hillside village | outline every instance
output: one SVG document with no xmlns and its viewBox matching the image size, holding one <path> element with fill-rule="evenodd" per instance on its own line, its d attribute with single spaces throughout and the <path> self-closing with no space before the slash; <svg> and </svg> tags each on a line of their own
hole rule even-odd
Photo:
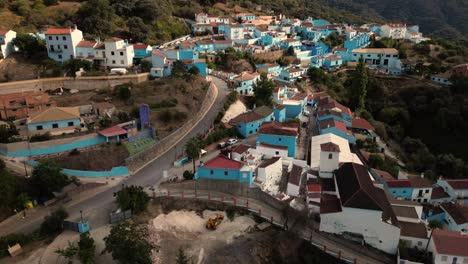
<svg viewBox="0 0 468 264">
<path fill-rule="evenodd" d="M 157 46 L 135 43 L 115 37 L 103 40 L 84 39 L 84 32 L 75 26 L 68 28 L 50 28 L 33 36 L 44 41 L 48 57 L 61 65 L 74 60 L 87 61 L 105 74 L 124 76 L 139 73 L 144 60 L 152 65 L 147 70 L 150 81 L 162 86 L 165 81 L 181 75 L 188 79 L 183 84 L 198 82 L 197 90 L 197 105 L 203 101 L 204 92 L 213 78 L 221 79 L 235 96 L 234 104 L 226 107 L 220 126 L 237 134 L 230 143 L 223 138 L 212 143 L 220 148 L 210 150 L 197 159 L 194 180 L 198 182 L 228 182 L 242 188 L 260 190 L 278 201 L 307 214 L 310 222 L 318 220 L 318 231 L 370 247 L 397 258 L 398 263 L 466 263 L 468 259 L 468 179 L 450 179 L 442 176 L 435 182 L 421 174 L 405 170 L 405 165 L 377 132 L 374 124 L 315 85 L 310 77 L 310 69 L 319 68 L 331 75 L 341 71 L 356 71 L 363 64 L 369 74 L 391 78 L 408 74 L 416 65 L 401 58 L 397 48 L 370 48 L 371 42 L 383 39 L 391 39 L 415 45 L 431 40 L 421 34 L 417 25 L 395 24 L 337 24 L 321 19 L 309 18 L 302 20 L 281 15 L 258 15 L 251 13 L 238 13 L 232 16 L 222 16 L 200 13 L 190 23 L 192 34 Z M 126 92 L 143 93 L 144 89 L 128 83 L 113 87 L 120 109 L 110 99 L 73 107 L 63 99 L 60 106 L 51 98 L 66 93 L 83 93 L 79 91 L 24 91 L 0 95 L 0 116 L 6 127 L 14 123 L 19 129 L 14 141 L 29 142 L 32 137 L 39 138 L 46 134 L 51 137 L 41 141 L 44 147 L 48 141 L 62 137 L 89 137 L 78 143 L 70 141 L 57 147 L 65 153 L 103 144 L 125 144 L 130 156 L 155 146 L 163 137 L 151 116 L 156 113 L 150 109 L 178 106 L 168 98 L 162 107 L 142 101 L 134 111 L 125 105 Z M 468 77 L 468 64 L 455 65 L 446 71 L 432 74 L 423 79 L 419 73 L 412 76 L 443 88 L 450 85 L 453 77 Z M 222 71 L 219 66 L 222 55 L 243 53 L 251 71 Z M 1 58 L 7 58 L 19 50 L 13 43 L 17 33 L 9 29 L 0 31 Z M 43 152 L 45 148 L 31 149 L 29 143 L 22 149 L 7 148 L 1 154 L 11 157 L 36 157 L 52 154 Z M 268 82 L 274 86 L 264 105 L 249 104 L 261 85 Z M 179 125 L 188 120 L 187 113 L 197 110 L 194 104 L 168 118 Z M 279 52 L 281 59 L 269 61 L 248 60 L 259 54 Z M 331 36 L 337 36 L 344 41 L 335 47 L 324 43 Z M 377 160 L 392 167 L 392 172 L 374 168 Z M 173 163 L 180 167 L 189 160 L 189 155 L 184 155 Z M 74 74 L 76 79 L 86 78 L 87 70 L 81 68 Z M 162 92 L 154 88 L 148 98 Z M 235 109 L 236 103 L 243 106 L 241 111 Z M 293 60 L 281 60 L 287 56 Z"/>
</svg>

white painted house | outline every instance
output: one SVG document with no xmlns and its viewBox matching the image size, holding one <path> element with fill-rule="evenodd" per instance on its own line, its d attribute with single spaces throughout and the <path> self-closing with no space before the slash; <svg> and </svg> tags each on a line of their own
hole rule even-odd
<svg viewBox="0 0 468 264">
<path fill-rule="evenodd" d="M 355 62 L 359 61 L 360 57 L 362 56 L 366 64 L 370 68 L 385 71 L 392 75 L 401 75 L 401 62 L 399 59 L 399 53 L 397 49 L 393 48 L 366 48 L 362 49 L 353 49 L 350 60 Z"/>
<path fill-rule="evenodd" d="M 286 158 L 288 157 L 288 148 L 287 146 L 283 146 L 275 145 L 264 143 L 259 143 L 256 148 L 260 153 L 264 154 L 264 157 L 267 158 L 279 157 Z"/>
<path fill-rule="evenodd" d="M 428 251 L 432 252 L 433 263 L 442 264 L 463 264 L 468 263 L 468 235 L 459 232 L 437 229 L 432 232 L 431 238 L 428 247 Z"/>
<path fill-rule="evenodd" d="M 225 38 L 228 40 L 240 40 L 244 39 L 244 28 L 242 25 L 236 24 L 230 24 L 225 26 Z"/>
<path fill-rule="evenodd" d="M 321 145 L 327 143 L 332 143 L 338 146 L 339 151 L 336 155 L 339 163 L 351 162 L 362 165 L 362 163 L 357 155 L 351 152 L 348 140 L 331 133 L 328 133 L 320 135 L 311 137 L 311 143 L 310 166 L 312 169 L 317 170 L 322 166 L 324 167 L 323 171 L 326 171 L 325 167 L 331 167 L 338 166 L 335 164 L 326 164 L 330 162 L 335 162 L 333 155 L 333 159 L 328 159 L 328 155 L 325 154 L 324 157 L 321 153 L 322 149 Z"/>
<path fill-rule="evenodd" d="M 381 37 L 385 38 L 398 39 L 405 39 L 406 34 L 407 32 L 407 28 L 405 24 L 386 24 L 382 26 L 381 25 L 380 31 L 381 29 Z"/>
<path fill-rule="evenodd" d="M 78 30 L 76 26 L 72 28 L 49 28 L 45 33 L 45 37 L 47 50 L 49 58 L 50 58 L 60 63 L 67 61 L 76 57 L 77 56 L 76 49 L 77 45 L 83 40 L 83 35 L 82 31 Z"/>
<path fill-rule="evenodd" d="M 0 28 L 0 57 L 7 58 L 11 53 L 15 52 L 15 48 L 12 42 L 16 37 L 16 32 L 12 30 L 1 30 Z"/>
<path fill-rule="evenodd" d="M 293 163 L 291 171 L 289 172 L 287 188 L 287 194 L 291 196 L 298 197 L 302 180 L 304 173 L 304 168 L 298 165 L 294 164 Z"/>
<path fill-rule="evenodd" d="M 133 45 L 129 45 L 127 42 L 122 39 L 113 37 L 105 41 L 105 50 L 106 66 L 112 68 L 127 68 L 132 66 L 133 62 L 134 52 Z"/>
<path fill-rule="evenodd" d="M 344 163 L 339 168 L 333 177 L 336 189 L 335 194 L 322 194 L 320 205 L 320 214 L 321 220 L 319 229 L 324 232 L 354 237 L 371 246 L 390 254 L 396 254 L 400 237 L 400 227 L 396 216 L 383 189 L 378 188 L 373 185 L 368 173 L 367 168 L 362 165 L 351 163 Z"/>
</svg>

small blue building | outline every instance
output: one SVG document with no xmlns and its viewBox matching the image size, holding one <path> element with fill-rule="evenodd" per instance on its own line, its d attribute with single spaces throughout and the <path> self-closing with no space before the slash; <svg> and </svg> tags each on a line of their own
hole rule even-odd
<svg viewBox="0 0 468 264">
<path fill-rule="evenodd" d="M 335 120 L 344 122 L 347 127 L 351 126 L 352 123 L 346 120 L 344 120 L 340 112 L 333 110 L 321 110 L 316 113 L 317 120 L 320 122 L 327 119 L 333 119 Z"/>
<path fill-rule="evenodd" d="M 319 132 L 321 134 L 331 133 L 341 137 L 347 140 L 350 144 L 354 144 L 356 143 L 356 139 L 352 132 L 347 129 L 345 123 L 342 121 L 338 121 L 333 118 L 329 118 L 331 119 L 325 119 L 321 121 L 316 121 L 320 124 L 318 124 Z"/>
<path fill-rule="evenodd" d="M 287 123 L 269 122 L 261 124 L 258 137 L 256 144 L 258 145 L 262 143 L 271 145 L 287 147 L 288 149 L 288 157 L 295 157 L 296 153 L 297 135 L 298 137 L 299 124 L 295 123 Z"/>
<path fill-rule="evenodd" d="M 370 34 L 368 33 L 359 33 L 348 39 L 344 41 L 344 48 L 346 48 L 348 52 L 350 52 L 355 49 L 362 48 L 363 48 L 369 45 L 370 43 Z"/>
<path fill-rule="evenodd" d="M 77 107 L 52 107 L 40 112 L 36 113 L 27 119 L 27 127 L 28 131 L 32 134 L 40 134 L 49 132 L 50 134 L 54 135 L 66 133 L 72 133 L 84 127 L 84 124 L 82 125 L 79 108 Z"/>
<path fill-rule="evenodd" d="M 260 71 L 262 70 L 268 74 L 279 75 L 280 71 L 281 73 L 281 68 L 279 64 L 275 63 L 263 63 L 265 64 L 260 64 L 256 65 L 258 71 Z"/>
<path fill-rule="evenodd" d="M 274 117 L 276 122 L 282 122 L 286 121 L 286 110 L 284 106 L 280 105 L 275 105 L 274 109 L 273 107 L 274 113 Z"/>
<path fill-rule="evenodd" d="M 342 57 L 334 55 L 330 55 L 326 57 L 325 58 L 323 63 L 323 67 L 328 68 L 326 69 L 331 69 L 340 67 L 343 63 Z"/>
<path fill-rule="evenodd" d="M 251 73 L 244 72 L 233 79 L 237 87 L 233 88 L 241 95 L 251 95 L 254 93 L 253 90 L 253 86 L 257 81 L 260 77 L 261 76 L 257 72 Z"/>
<path fill-rule="evenodd" d="M 238 132 L 244 137 L 248 137 L 255 134 L 259 131 L 260 126 L 265 122 L 270 122 L 276 119 L 275 112 L 270 108 L 266 106 L 263 106 L 256 108 L 252 111 L 247 112 L 243 113 L 232 119 L 229 122 L 231 125 L 236 127 Z M 281 118 L 281 113 L 282 112 L 278 111 L 278 118 Z"/>
<path fill-rule="evenodd" d="M 151 46 L 144 44 L 138 43 L 140 44 L 133 44 L 134 50 L 134 63 L 137 63 L 143 59 L 151 56 L 152 48 Z"/>
<path fill-rule="evenodd" d="M 394 199 L 398 199 L 411 200 L 412 198 L 413 188 L 410 181 L 408 180 L 389 180 L 385 181 L 384 185 L 388 191 L 392 196 Z"/>
<path fill-rule="evenodd" d="M 237 182 L 252 184 L 253 182 L 253 171 L 242 163 L 222 156 L 218 156 L 213 159 L 205 163 L 206 164 L 201 163 L 200 166 L 195 174 L 195 179 L 209 179 L 222 180 L 239 181 Z"/>
</svg>

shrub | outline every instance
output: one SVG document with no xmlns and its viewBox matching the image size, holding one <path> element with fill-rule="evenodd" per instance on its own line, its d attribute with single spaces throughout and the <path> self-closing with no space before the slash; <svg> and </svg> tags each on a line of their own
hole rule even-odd
<svg viewBox="0 0 468 264">
<path fill-rule="evenodd" d="M 44 221 L 41 225 L 40 230 L 41 234 L 48 236 L 53 236 L 57 235 L 63 231 L 63 224 L 64 220 L 68 217 L 68 214 L 64 208 L 59 208 L 51 214 L 45 217 Z"/>
<path fill-rule="evenodd" d="M 231 206 L 227 208 L 226 211 L 226 216 L 230 219 L 228 220 L 233 221 L 234 217 L 235 217 L 236 209 L 236 208 Z"/>
<path fill-rule="evenodd" d="M 76 149 L 72 149 L 69 154 L 69 156 L 79 155 L 80 153 L 80 151 L 79 150 L 75 148 Z"/>
<path fill-rule="evenodd" d="M 51 139 L 51 136 L 49 132 L 42 134 L 38 134 L 31 136 L 30 141 L 31 142 L 36 142 L 47 141 Z"/>
<path fill-rule="evenodd" d="M 186 180 L 193 180 L 194 176 L 194 174 L 193 174 L 187 170 L 186 169 L 183 173 L 183 178 Z"/>
</svg>

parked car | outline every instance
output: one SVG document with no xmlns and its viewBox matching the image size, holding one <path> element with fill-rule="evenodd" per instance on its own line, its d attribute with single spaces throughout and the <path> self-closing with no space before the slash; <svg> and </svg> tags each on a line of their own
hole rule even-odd
<svg viewBox="0 0 468 264">
<path fill-rule="evenodd" d="M 227 143 L 229 145 L 233 145 L 237 143 L 239 141 L 236 139 L 232 138 L 228 140 Z"/>
</svg>

